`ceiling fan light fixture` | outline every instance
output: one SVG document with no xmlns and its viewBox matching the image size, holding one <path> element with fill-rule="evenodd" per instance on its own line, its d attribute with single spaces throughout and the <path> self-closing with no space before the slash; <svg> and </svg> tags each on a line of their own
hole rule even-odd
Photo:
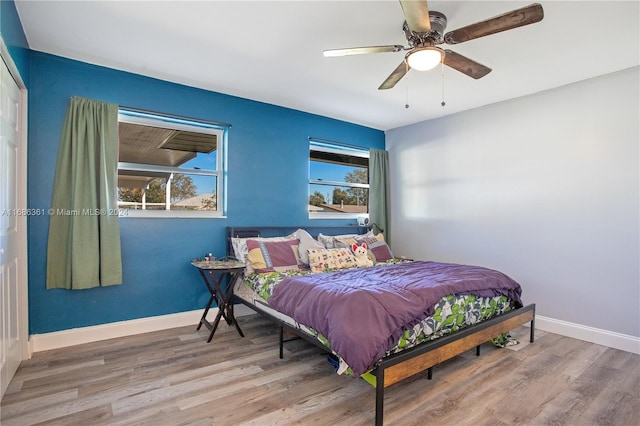
<svg viewBox="0 0 640 426">
<path fill-rule="evenodd" d="M 443 53 L 441 49 L 434 47 L 424 47 L 415 49 L 409 52 L 406 57 L 406 61 L 411 68 L 420 71 L 426 71 L 435 68 L 438 64 L 442 62 L 443 57 Z"/>
</svg>

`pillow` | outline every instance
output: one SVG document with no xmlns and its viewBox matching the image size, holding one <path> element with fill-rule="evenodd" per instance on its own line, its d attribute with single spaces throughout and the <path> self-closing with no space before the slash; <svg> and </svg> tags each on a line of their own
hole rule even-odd
<svg viewBox="0 0 640 426">
<path fill-rule="evenodd" d="M 351 248 L 354 244 L 361 245 L 363 242 L 367 244 L 369 256 L 373 261 L 374 263 L 383 262 L 394 258 L 394 257 L 389 247 L 386 243 L 382 234 L 377 235 L 379 236 L 358 236 L 358 238 L 336 238 L 336 247 L 342 247 Z"/>
<path fill-rule="evenodd" d="M 324 235 L 321 233 L 319 233 L 317 238 L 320 243 L 325 247 L 323 248 L 330 249 L 335 248 L 334 241 L 334 236 L 328 236 Z"/>
<path fill-rule="evenodd" d="M 298 249 L 300 242 L 297 238 L 283 241 L 261 241 L 254 239 L 247 239 L 246 243 L 248 251 L 247 256 L 247 272 L 266 272 L 281 271 L 300 270 L 300 263 Z"/>
<path fill-rule="evenodd" d="M 354 239 L 360 237 L 374 237 L 373 231 L 368 231 L 365 235 L 359 234 L 347 234 L 332 236 L 327 236 L 320 233 L 318 236 L 318 241 L 322 243 L 326 249 L 330 249 L 339 247 L 335 245 L 335 240 L 341 238 L 350 238 Z"/>
<path fill-rule="evenodd" d="M 375 238 L 375 242 L 367 243 L 369 252 L 373 254 L 374 258 L 374 263 L 380 262 L 384 262 L 395 258 L 389 246 L 384 240 L 384 239 L 381 233 Z"/>
<path fill-rule="evenodd" d="M 296 238 L 292 235 L 287 236 L 273 237 L 250 237 L 248 238 L 232 237 L 231 240 L 234 255 L 238 260 L 242 262 L 247 263 L 247 273 L 253 272 L 252 271 L 249 264 L 247 260 L 248 249 L 247 248 L 247 240 L 264 241 L 273 242 L 282 241 L 286 241 L 291 240 Z"/>
<path fill-rule="evenodd" d="M 313 249 L 325 249 L 324 245 L 320 242 L 312 237 L 308 232 L 302 229 L 298 229 L 293 235 L 300 240 L 299 249 L 299 257 L 301 262 L 306 265 L 309 265 L 309 259 L 308 250 Z"/>
<path fill-rule="evenodd" d="M 310 267 L 312 272 L 322 272 L 334 269 L 342 269 L 356 267 L 356 259 L 350 249 L 346 248 L 335 248 L 333 249 L 310 249 L 308 253 L 310 262 Z"/>
</svg>

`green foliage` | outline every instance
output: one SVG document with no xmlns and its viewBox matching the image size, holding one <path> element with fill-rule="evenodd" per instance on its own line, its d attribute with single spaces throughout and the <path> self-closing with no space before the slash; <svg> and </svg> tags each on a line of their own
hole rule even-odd
<svg viewBox="0 0 640 426">
<path fill-rule="evenodd" d="M 334 188 L 333 195 L 332 204 L 339 204 L 343 203 L 346 205 L 350 205 L 349 199 L 350 200 L 349 196 L 347 192 L 339 188 Z"/>
<path fill-rule="evenodd" d="M 319 191 L 315 191 L 309 198 L 309 203 L 310 205 L 319 206 L 323 204 L 326 204 L 326 201 L 324 197 Z"/>
<path fill-rule="evenodd" d="M 171 193 L 170 195 L 172 203 L 188 198 L 193 197 L 197 195 L 196 188 L 191 177 L 180 174 L 175 174 L 171 183 Z"/>
<path fill-rule="evenodd" d="M 188 198 L 192 197 L 196 195 L 196 188 L 191 177 L 180 174 L 174 174 L 171 184 L 170 197 L 172 203 Z M 151 203 L 165 203 L 166 180 L 161 178 L 157 178 L 150 182 L 146 191 L 146 202 Z M 131 202 L 142 202 L 143 189 L 131 188 L 118 188 L 118 196 L 120 201 Z M 216 203 L 212 199 L 212 203 Z"/>
<path fill-rule="evenodd" d="M 349 202 L 344 204 L 355 205 L 368 205 L 368 190 L 364 188 L 350 188 L 346 190 L 349 197 Z M 368 183 L 368 173 L 366 169 L 358 169 L 348 173 L 345 177 L 345 182 L 356 183 Z"/>
</svg>

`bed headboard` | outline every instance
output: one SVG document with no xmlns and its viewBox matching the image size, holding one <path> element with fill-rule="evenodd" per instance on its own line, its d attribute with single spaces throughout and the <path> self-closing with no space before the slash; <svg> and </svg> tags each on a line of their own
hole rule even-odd
<svg viewBox="0 0 640 426">
<path fill-rule="evenodd" d="M 304 229 L 315 238 L 321 233 L 325 235 L 356 234 L 364 234 L 372 228 L 369 226 L 347 225 L 341 226 L 262 226 L 240 227 L 227 227 L 227 255 L 233 256 L 233 249 L 231 243 L 231 238 L 266 237 L 272 237 L 289 235 L 299 229 Z"/>
</svg>

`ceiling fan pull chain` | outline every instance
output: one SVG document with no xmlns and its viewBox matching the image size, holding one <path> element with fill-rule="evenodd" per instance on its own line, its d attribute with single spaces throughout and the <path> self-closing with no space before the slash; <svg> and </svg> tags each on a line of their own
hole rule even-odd
<svg viewBox="0 0 640 426">
<path fill-rule="evenodd" d="M 405 80 L 406 96 L 405 110 L 409 108 L 409 84 L 408 82 L 409 78 L 408 76 Z M 404 74 L 407 74 L 409 70 L 409 67 L 407 63 L 405 61 L 406 73 Z"/>
<path fill-rule="evenodd" d="M 443 107 L 446 105 L 445 100 L 445 96 L 444 92 L 445 90 L 444 71 L 444 61 L 442 61 L 441 66 L 441 82 L 442 94 L 441 92 L 442 99 L 441 106 Z"/>
</svg>

